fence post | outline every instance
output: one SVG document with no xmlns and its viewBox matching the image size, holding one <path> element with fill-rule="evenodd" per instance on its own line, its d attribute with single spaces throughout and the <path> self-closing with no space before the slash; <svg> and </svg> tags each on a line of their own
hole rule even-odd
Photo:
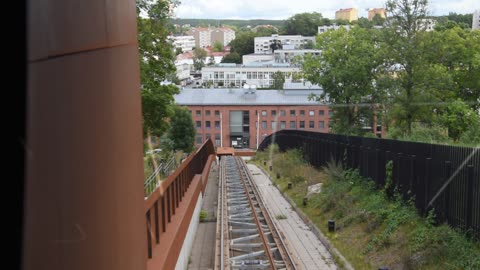
<svg viewBox="0 0 480 270">
<path fill-rule="evenodd" d="M 413 183 L 415 176 L 415 165 L 416 155 L 411 155 L 410 158 L 410 164 L 409 168 L 410 172 L 409 187 L 410 192 L 414 193 L 413 187 Z"/>
<path fill-rule="evenodd" d="M 447 185 L 443 193 L 444 193 L 444 216 L 446 221 L 448 222 L 448 212 L 450 202 L 449 185 Z M 448 181 L 450 176 L 451 176 L 451 161 L 445 161 L 445 181 Z"/>
<path fill-rule="evenodd" d="M 374 151 L 375 151 L 375 159 L 374 165 L 375 169 L 374 170 L 374 176 L 377 187 L 381 186 L 380 185 L 380 178 L 379 180 L 380 171 L 379 173 L 380 167 L 379 165 L 380 161 L 379 159 L 380 151 L 377 147 Z"/>
<path fill-rule="evenodd" d="M 425 167 L 424 186 L 425 193 L 424 196 L 424 209 L 425 214 L 428 214 L 428 205 L 429 199 L 430 193 L 429 195 L 430 181 L 430 174 L 431 164 L 432 158 L 426 158 L 425 161 Z"/>
<path fill-rule="evenodd" d="M 473 211 L 472 213 L 473 207 L 473 197 L 474 189 L 473 191 L 474 175 L 474 166 L 472 165 L 468 165 L 467 167 L 467 171 L 468 179 L 467 177 L 468 183 L 467 185 L 468 189 L 467 193 L 466 212 L 466 229 L 472 228 L 470 229 L 474 230 L 473 221 Z"/>
</svg>

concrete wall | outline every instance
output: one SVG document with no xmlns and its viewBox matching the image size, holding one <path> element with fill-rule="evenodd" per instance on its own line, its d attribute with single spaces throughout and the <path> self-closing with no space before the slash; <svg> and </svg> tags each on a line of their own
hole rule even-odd
<svg viewBox="0 0 480 270">
<path fill-rule="evenodd" d="M 198 228 L 199 222 L 199 217 L 203 201 L 203 195 L 201 192 L 198 198 L 188 230 L 178 259 L 177 263 L 175 267 L 176 270 L 186 270 L 188 267 L 189 256 L 191 253 L 196 232 Z"/>
</svg>

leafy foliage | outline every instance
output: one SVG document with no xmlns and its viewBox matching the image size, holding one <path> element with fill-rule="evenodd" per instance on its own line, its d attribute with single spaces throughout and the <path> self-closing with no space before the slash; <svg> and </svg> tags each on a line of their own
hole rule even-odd
<svg viewBox="0 0 480 270">
<path fill-rule="evenodd" d="M 178 4 L 176 1 L 167 0 L 158 1 L 136 0 L 137 15 L 138 39 L 140 57 L 141 89 L 144 138 L 149 131 L 152 136 L 160 137 L 166 130 L 168 126 L 166 119 L 170 116 L 173 111 L 170 107 L 174 100 L 173 95 L 179 92 L 177 87 L 170 85 L 161 85 L 161 82 L 165 80 L 170 74 L 175 73 L 174 59 L 175 53 L 173 47 L 166 41 L 168 32 L 166 27 L 171 8 Z M 148 18 L 141 18 L 140 13 L 144 14 Z"/>
<path fill-rule="evenodd" d="M 327 18 L 323 18 L 321 14 L 316 12 L 310 13 L 302 13 L 296 14 L 285 21 L 284 27 L 284 32 L 289 35 L 315 36 L 318 32 L 318 26 L 331 23 Z"/>
<path fill-rule="evenodd" d="M 201 68 L 205 66 L 205 59 L 207 56 L 207 51 L 202 48 L 195 48 L 193 51 L 193 61 L 195 70 L 201 70 Z"/>
<path fill-rule="evenodd" d="M 225 56 L 224 56 L 221 62 L 224 63 L 233 63 L 240 64 L 242 63 L 242 59 L 240 55 L 236 52 L 233 52 L 229 54 Z"/>
<path fill-rule="evenodd" d="M 274 89 L 278 90 L 282 90 L 284 88 L 285 78 L 284 74 L 282 72 L 278 71 L 273 74 L 273 84 L 271 88 Z"/>
<path fill-rule="evenodd" d="M 168 137 L 173 143 L 173 150 L 181 150 L 186 153 L 190 153 L 192 151 L 194 144 L 196 130 L 195 129 L 191 114 L 188 109 L 183 107 L 175 106 L 174 109 L 174 113 L 171 118 L 170 123 L 171 127 L 168 133 Z"/>
</svg>

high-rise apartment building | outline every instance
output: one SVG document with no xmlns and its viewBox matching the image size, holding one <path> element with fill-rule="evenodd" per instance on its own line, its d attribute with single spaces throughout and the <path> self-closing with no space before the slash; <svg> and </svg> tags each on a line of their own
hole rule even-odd
<svg viewBox="0 0 480 270">
<path fill-rule="evenodd" d="M 217 41 L 221 43 L 223 46 L 227 46 L 234 38 L 235 40 L 235 31 L 229 28 L 215 28 L 217 29 L 213 29 L 211 33 L 211 41 L 212 45 Z"/>
<path fill-rule="evenodd" d="M 195 39 L 195 47 L 198 48 L 204 48 L 210 46 L 212 46 L 211 38 L 211 34 L 212 30 L 209 28 L 193 28 L 187 32 L 187 34 L 193 36 Z"/>
<path fill-rule="evenodd" d="M 473 13 L 472 26 L 472 30 L 479 30 L 480 28 L 480 9 L 478 9 Z"/>
<path fill-rule="evenodd" d="M 368 10 L 368 20 L 372 20 L 374 16 L 378 14 L 379 15 L 383 18 L 386 18 L 386 12 L 384 8 L 373 8 Z"/>
<path fill-rule="evenodd" d="M 358 20 L 358 10 L 355 8 L 349 8 L 345 9 L 341 9 L 335 12 L 335 19 L 337 20 L 341 19 L 342 20 L 346 20 L 350 22 L 353 21 Z"/>
</svg>

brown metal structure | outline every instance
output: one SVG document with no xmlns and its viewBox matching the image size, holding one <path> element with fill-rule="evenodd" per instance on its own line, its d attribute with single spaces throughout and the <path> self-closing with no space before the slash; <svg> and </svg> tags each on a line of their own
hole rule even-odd
<svg viewBox="0 0 480 270">
<path fill-rule="evenodd" d="M 172 175 L 162 182 L 158 188 L 149 197 L 145 202 L 147 241 L 148 258 L 147 269 L 174 269 L 184 241 L 200 192 L 203 194 L 207 183 L 211 165 L 215 158 L 215 152 L 212 140 L 207 140 L 200 148 L 197 152 L 189 156 Z"/>
<path fill-rule="evenodd" d="M 113 270 L 146 269 L 148 265 L 165 265 L 156 269 L 169 269 L 176 257 L 168 257 L 168 263 L 159 259 L 166 249 L 173 256 L 180 250 L 198 194 L 204 187 L 208 174 L 202 168 L 214 159 L 213 143 L 209 141 L 155 192 L 155 196 L 145 201 L 143 186 L 142 134 L 139 61 L 137 38 L 135 1 L 131 0 L 40 0 L 27 2 L 27 83 L 24 218 L 22 254 L 22 269 L 29 270 L 84 269 Z M 160 235 L 157 219 L 160 212 L 169 219 L 160 219 L 167 233 Z M 158 231 L 145 230 L 146 225 Z M 168 209 L 166 213 L 159 211 L 161 207 Z M 152 253 L 152 259 L 148 259 L 149 249 Z"/>
</svg>

